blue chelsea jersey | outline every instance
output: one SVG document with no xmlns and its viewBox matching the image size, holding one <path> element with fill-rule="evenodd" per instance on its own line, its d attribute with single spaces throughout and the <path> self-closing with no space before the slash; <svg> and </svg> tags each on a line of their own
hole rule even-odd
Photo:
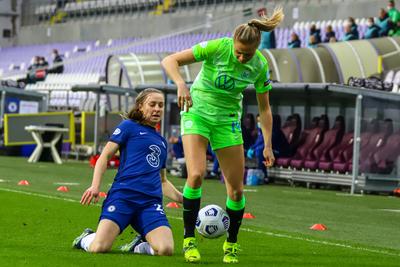
<svg viewBox="0 0 400 267">
<path fill-rule="evenodd" d="M 165 166 L 167 155 L 167 142 L 155 129 L 149 126 L 142 125 L 131 120 L 124 120 L 114 131 L 109 140 L 118 144 L 120 152 L 120 165 L 111 190 L 115 194 L 122 195 L 126 200 L 135 202 L 139 204 L 145 203 L 147 198 L 152 199 L 162 199 L 162 189 L 160 172 Z"/>
</svg>

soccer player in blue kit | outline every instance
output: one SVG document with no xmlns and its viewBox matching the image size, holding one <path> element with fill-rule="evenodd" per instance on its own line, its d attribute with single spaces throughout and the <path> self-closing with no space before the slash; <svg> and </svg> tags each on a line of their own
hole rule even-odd
<svg viewBox="0 0 400 267">
<path fill-rule="evenodd" d="M 167 180 L 165 165 L 167 154 L 167 141 L 153 128 L 162 120 L 164 109 L 164 95 L 157 89 L 147 88 L 136 97 L 135 104 L 131 111 L 127 114 L 127 118 L 116 128 L 103 150 L 96 164 L 93 176 L 92 185 L 84 192 L 80 202 L 84 205 L 89 205 L 92 201 L 96 203 L 99 198 L 99 193 L 102 177 L 107 167 L 107 162 L 119 149 L 120 153 L 120 165 L 113 183 L 103 204 L 97 231 L 95 232 L 87 228 L 81 235 L 74 240 L 73 247 L 90 252 L 101 253 L 110 251 L 113 243 L 117 236 L 130 224 L 139 234 L 131 243 L 123 246 L 121 250 L 137 253 L 155 255 L 172 255 L 174 247 L 172 232 L 162 206 L 162 199 L 163 195 L 182 204 L 182 194 Z"/>
</svg>

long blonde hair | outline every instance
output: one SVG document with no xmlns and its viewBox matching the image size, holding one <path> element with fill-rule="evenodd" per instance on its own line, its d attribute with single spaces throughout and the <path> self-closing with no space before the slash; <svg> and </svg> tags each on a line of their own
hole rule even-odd
<svg viewBox="0 0 400 267">
<path fill-rule="evenodd" d="M 265 31 L 270 32 L 280 24 L 284 17 L 283 8 L 279 7 L 274 9 L 272 16 L 268 17 L 264 14 L 261 17 L 261 19 L 253 19 L 248 22 L 240 25 L 235 29 L 233 38 L 235 41 L 239 41 L 244 44 L 259 44 L 261 39 L 261 31 Z"/>
</svg>

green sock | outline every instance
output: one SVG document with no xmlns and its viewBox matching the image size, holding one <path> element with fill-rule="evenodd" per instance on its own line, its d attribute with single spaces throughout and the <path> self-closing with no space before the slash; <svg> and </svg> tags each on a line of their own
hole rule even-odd
<svg viewBox="0 0 400 267">
<path fill-rule="evenodd" d="M 226 210 L 230 218 L 230 226 L 228 230 L 227 237 L 227 241 L 232 243 L 236 243 L 237 241 L 237 237 L 242 220 L 244 212 L 245 204 L 246 201 L 244 195 L 241 200 L 236 202 L 236 201 L 231 200 L 228 196 L 226 203 Z"/>
<path fill-rule="evenodd" d="M 183 210 L 184 232 L 184 238 L 190 237 L 194 237 L 195 235 L 194 231 L 197 218 L 198 212 L 200 208 L 201 196 L 202 191 L 200 187 L 196 189 L 191 188 L 185 184 L 183 191 Z"/>
</svg>

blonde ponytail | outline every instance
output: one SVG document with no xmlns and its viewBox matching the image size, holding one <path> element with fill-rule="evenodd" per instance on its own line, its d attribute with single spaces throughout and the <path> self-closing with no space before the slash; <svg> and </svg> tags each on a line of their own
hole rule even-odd
<svg viewBox="0 0 400 267">
<path fill-rule="evenodd" d="M 283 8 L 281 7 L 277 7 L 279 8 L 274 9 L 273 13 L 271 17 L 267 17 L 265 14 L 261 16 L 261 19 L 252 19 L 252 20 L 248 22 L 248 24 L 258 28 L 261 31 L 267 31 L 267 32 L 271 31 L 279 25 L 280 23 L 284 18 Z"/>
<path fill-rule="evenodd" d="M 240 41 L 241 43 L 248 44 L 255 44 L 253 43 L 259 44 L 261 37 L 261 31 L 267 31 L 269 32 L 276 28 L 284 18 L 284 15 L 282 7 L 274 9 L 273 13 L 271 17 L 267 17 L 266 15 L 262 15 L 260 19 L 251 19 L 248 23 L 239 25 L 234 32 L 234 40 Z"/>
</svg>

